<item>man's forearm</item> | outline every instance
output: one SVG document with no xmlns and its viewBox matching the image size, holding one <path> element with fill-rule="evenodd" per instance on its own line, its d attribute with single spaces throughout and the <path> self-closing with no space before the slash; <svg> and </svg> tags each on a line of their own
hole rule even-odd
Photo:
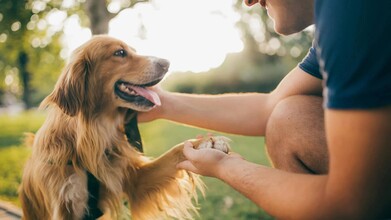
<svg viewBox="0 0 391 220">
<path fill-rule="evenodd" d="M 238 158 L 232 158 L 223 163 L 223 167 L 218 174 L 218 178 L 222 180 L 251 200 L 274 217 L 284 219 L 317 219 L 327 217 L 333 207 L 328 205 L 324 195 L 326 190 L 327 176 L 298 174 L 290 173 L 251 163 Z"/>
<path fill-rule="evenodd" d="M 213 95 L 198 95 L 186 94 L 172 93 L 163 100 L 165 106 L 170 106 L 169 110 L 163 111 L 162 118 L 198 127 L 229 133 L 245 135 L 264 135 L 267 120 L 272 110 L 268 94 L 252 93 L 235 94 Z"/>
<path fill-rule="evenodd" d="M 264 136 L 268 119 L 277 103 L 289 96 L 300 95 L 320 95 L 322 90 L 321 80 L 314 77 L 306 73 L 297 66 L 282 80 L 277 88 L 269 94 L 253 93 L 230 94 L 220 95 L 198 95 L 171 93 L 162 96 L 163 113 L 159 117 L 178 122 L 190 125 L 223 132 L 245 135 L 253 135 Z"/>
<path fill-rule="evenodd" d="M 328 175 L 309 175 L 290 173 L 262 166 L 248 162 L 240 158 L 228 155 L 219 163 L 214 176 L 218 177 L 246 196 L 274 216 L 280 218 L 309 219 L 387 219 L 391 217 L 390 205 L 391 197 L 391 181 L 390 172 L 391 140 L 389 136 L 391 132 L 391 105 L 386 107 L 363 110 L 326 110 L 326 129 L 330 158 L 330 169 Z"/>
</svg>

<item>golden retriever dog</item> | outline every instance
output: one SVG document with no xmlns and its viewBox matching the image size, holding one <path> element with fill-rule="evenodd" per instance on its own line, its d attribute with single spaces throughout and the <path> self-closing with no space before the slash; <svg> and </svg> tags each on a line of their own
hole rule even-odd
<svg viewBox="0 0 391 220">
<path fill-rule="evenodd" d="M 198 176 L 176 168 L 177 163 L 185 159 L 182 153 L 183 143 L 179 144 L 155 160 L 145 156 L 129 143 L 137 143 L 137 140 L 132 140 L 132 128 L 129 124 L 135 117 L 137 111 L 148 111 L 160 103 L 159 96 L 148 88 L 160 82 L 169 68 L 169 62 L 163 59 L 139 55 L 122 41 L 106 36 L 96 36 L 74 51 L 69 62 L 63 71 L 52 93 L 43 100 L 40 106 L 48 109 L 47 118 L 32 140 L 32 154 L 25 167 L 20 188 L 20 199 L 22 204 L 24 219 L 43 220 L 55 219 L 53 220 L 104 219 L 119 219 L 124 210 L 123 200 L 128 201 L 132 219 L 145 219 L 152 220 L 166 218 L 189 219 L 196 210 L 195 206 L 197 189 L 203 190 L 203 185 Z M 209 137 L 202 139 L 192 140 L 195 147 L 212 147 L 228 152 L 228 143 L 224 137 Z"/>
</svg>

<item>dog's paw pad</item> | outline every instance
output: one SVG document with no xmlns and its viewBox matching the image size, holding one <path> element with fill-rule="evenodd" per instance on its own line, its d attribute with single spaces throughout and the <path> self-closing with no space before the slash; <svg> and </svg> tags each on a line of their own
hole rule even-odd
<svg viewBox="0 0 391 220">
<path fill-rule="evenodd" d="M 229 142 L 232 141 L 228 138 L 223 136 L 212 136 L 214 137 L 210 137 L 206 138 L 203 142 L 201 142 L 197 148 L 200 149 L 207 148 L 211 148 L 219 150 L 224 152 L 225 153 L 229 153 L 230 149 L 230 147 Z"/>
</svg>

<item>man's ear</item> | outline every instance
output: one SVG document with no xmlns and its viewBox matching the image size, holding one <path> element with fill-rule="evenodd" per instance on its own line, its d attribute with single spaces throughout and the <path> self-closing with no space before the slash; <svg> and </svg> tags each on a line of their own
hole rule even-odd
<svg viewBox="0 0 391 220">
<path fill-rule="evenodd" d="M 89 70 L 89 62 L 83 57 L 79 56 L 68 64 L 65 68 L 56 84 L 54 89 L 52 93 L 43 100 L 40 106 L 46 106 L 51 103 L 58 105 L 67 115 L 73 116 L 77 114 L 81 109 L 86 95 L 87 87 L 87 78 Z"/>
</svg>

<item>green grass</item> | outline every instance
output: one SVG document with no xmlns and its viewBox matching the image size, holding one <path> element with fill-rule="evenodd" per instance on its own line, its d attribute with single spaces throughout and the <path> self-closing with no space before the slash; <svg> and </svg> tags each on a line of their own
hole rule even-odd
<svg viewBox="0 0 391 220">
<path fill-rule="evenodd" d="M 21 176 L 24 162 L 30 154 L 30 149 L 22 147 L 14 146 L 9 147 L 0 149 L 0 199 L 10 201 L 16 204 L 19 204 L 17 200 L 17 190 L 21 180 Z"/>
<path fill-rule="evenodd" d="M 45 116 L 42 112 L 34 111 L 30 111 L 22 114 L 14 115 L 0 114 L 0 148 L 7 147 L 14 145 L 19 145 L 21 142 L 21 137 L 22 139 L 25 132 L 35 132 L 41 125 L 43 121 Z"/>
<path fill-rule="evenodd" d="M 23 165 L 32 150 L 23 146 L 22 141 L 23 133 L 28 132 L 34 132 L 39 128 L 43 121 L 45 116 L 43 113 L 31 111 L 18 115 L 0 115 L 0 199 L 7 200 L 12 202 L 18 205 L 17 196 L 17 189 L 20 182 Z M 219 180 L 212 178 L 202 177 L 207 187 L 205 198 L 200 197 L 199 202 L 200 212 L 200 216 L 195 219 L 201 220 L 233 220 L 272 219 L 272 218 L 246 198 Z M 146 155 L 154 157 L 158 156 L 173 146 L 188 139 L 193 138 L 200 134 L 205 134 L 209 131 L 181 125 L 162 120 L 158 120 L 150 123 L 141 124 L 140 129 Z M 248 160 L 257 163 L 268 165 L 267 158 L 264 152 L 263 138 L 257 137 L 246 137 L 234 135 L 223 134 L 232 139 L 231 147 L 235 152 L 239 153 Z M 222 134 L 213 132 L 216 135 Z"/>
</svg>

